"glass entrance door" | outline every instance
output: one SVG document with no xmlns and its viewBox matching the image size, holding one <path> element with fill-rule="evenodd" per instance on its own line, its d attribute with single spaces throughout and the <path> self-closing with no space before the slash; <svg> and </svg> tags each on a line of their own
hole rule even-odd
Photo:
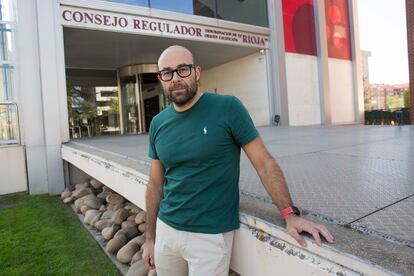
<svg viewBox="0 0 414 276">
<path fill-rule="evenodd" d="M 133 134 L 141 132 L 141 123 L 140 125 L 141 120 L 139 104 L 139 93 L 138 89 L 139 89 L 136 75 L 121 78 L 121 87 L 122 107 L 123 125 L 125 134 Z"/>
<path fill-rule="evenodd" d="M 134 65 L 121 68 L 118 70 L 118 74 L 121 94 L 120 98 L 121 100 L 120 109 L 122 122 L 121 123 L 123 134 L 135 134 L 148 132 L 152 118 L 165 108 L 166 102 L 160 83 L 158 81 L 156 72 L 157 66 L 153 64 L 146 64 L 142 65 Z"/>
<path fill-rule="evenodd" d="M 160 111 L 159 95 L 154 97 L 150 98 L 144 100 L 145 114 L 146 128 L 146 132 L 150 131 L 149 130 L 149 127 L 152 120 Z"/>
</svg>

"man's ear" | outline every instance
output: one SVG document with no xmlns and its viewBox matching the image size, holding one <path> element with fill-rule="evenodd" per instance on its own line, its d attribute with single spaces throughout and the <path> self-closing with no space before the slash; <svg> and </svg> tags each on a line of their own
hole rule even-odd
<svg viewBox="0 0 414 276">
<path fill-rule="evenodd" d="M 201 72 L 201 67 L 200 66 L 196 66 L 195 70 L 196 68 L 196 80 L 199 81 L 200 80 Z"/>
</svg>

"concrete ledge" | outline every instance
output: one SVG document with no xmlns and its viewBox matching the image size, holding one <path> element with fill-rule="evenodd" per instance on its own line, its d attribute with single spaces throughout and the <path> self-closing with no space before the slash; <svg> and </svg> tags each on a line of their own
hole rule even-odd
<svg viewBox="0 0 414 276">
<path fill-rule="evenodd" d="M 102 157 L 92 153 L 94 151 L 88 152 L 86 148 L 82 150 L 76 148 L 63 145 L 62 148 L 62 158 L 66 161 L 80 169 L 92 177 L 98 180 L 130 201 L 144 210 L 146 210 L 145 205 L 145 197 L 146 185 L 149 179 L 147 175 L 143 174 L 138 171 L 124 165 L 114 162 L 108 158 Z"/>
<path fill-rule="evenodd" d="M 271 275 L 277 271 L 281 275 L 399 275 L 386 270 L 386 269 L 352 255 L 341 252 L 329 245 L 324 244 L 322 247 L 317 246 L 313 239 L 305 237 L 307 244 L 306 248 L 298 246 L 296 241 L 281 227 L 245 213 L 240 213 L 240 219 L 241 225 L 240 229 L 236 235 L 232 264 L 235 270 L 242 275 Z"/>
<path fill-rule="evenodd" d="M 414 266 L 411 257 L 412 249 L 373 238 L 336 225 L 327 225 L 337 239 L 334 245 L 325 244 L 319 248 L 312 239 L 307 238 L 308 247 L 304 248 L 300 247 L 286 232 L 283 222 L 279 217 L 273 205 L 242 195 L 241 200 L 240 228 L 235 236 L 231 267 L 235 271 L 243 276 L 250 275 L 272 275 L 276 273 L 283 275 L 394 275 L 411 273 Z M 126 159 L 109 153 L 78 145 L 62 145 L 62 158 L 66 161 L 80 169 L 92 177 L 97 179 L 141 208 L 145 209 L 145 193 L 149 170 L 148 165 L 136 160 Z M 382 248 L 381 252 L 373 252 L 373 245 L 375 250 Z M 396 251 L 401 253 L 395 256 Z"/>
</svg>

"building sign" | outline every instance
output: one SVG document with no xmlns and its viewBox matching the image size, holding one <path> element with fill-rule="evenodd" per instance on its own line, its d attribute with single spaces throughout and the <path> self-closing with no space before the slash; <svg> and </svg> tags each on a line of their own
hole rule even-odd
<svg viewBox="0 0 414 276">
<path fill-rule="evenodd" d="M 328 53 L 329 57 L 339 59 L 352 60 L 351 43 L 350 27 L 350 23 L 348 9 L 348 0 L 325 0 L 326 29 L 327 37 Z"/>
<path fill-rule="evenodd" d="M 282 5 L 284 29 L 285 52 L 287 52 L 317 56 L 316 36 L 315 25 L 314 0 L 282 0 Z"/>
<path fill-rule="evenodd" d="M 314 4 L 315 0 L 282 0 L 285 46 L 285 50 L 289 52 L 317 56 L 315 23 Z M 350 26 L 347 0 L 324 0 L 325 6 L 326 28 L 326 32 L 328 51 L 328 57 L 348 60 L 352 60 L 350 33 Z"/>
<path fill-rule="evenodd" d="M 61 19 L 64 26 L 88 28 L 92 29 L 133 33 L 148 35 L 182 39 L 221 43 L 261 48 L 268 48 L 269 40 L 268 36 L 258 35 L 250 33 L 212 27 L 172 21 L 126 14 L 118 14 L 109 12 L 70 7 L 61 6 Z"/>
</svg>

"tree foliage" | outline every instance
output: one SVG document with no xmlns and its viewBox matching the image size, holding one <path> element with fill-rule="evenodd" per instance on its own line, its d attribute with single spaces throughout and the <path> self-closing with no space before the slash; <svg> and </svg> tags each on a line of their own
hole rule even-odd
<svg viewBox="0 0 414 276">
<path fill-rule="evenodd" d="M 403 95 L 404 107 L 408 108 L 409 106 L 410 108 L 410 92 L 408 89 L 404 91 Z"/>
</svg>

